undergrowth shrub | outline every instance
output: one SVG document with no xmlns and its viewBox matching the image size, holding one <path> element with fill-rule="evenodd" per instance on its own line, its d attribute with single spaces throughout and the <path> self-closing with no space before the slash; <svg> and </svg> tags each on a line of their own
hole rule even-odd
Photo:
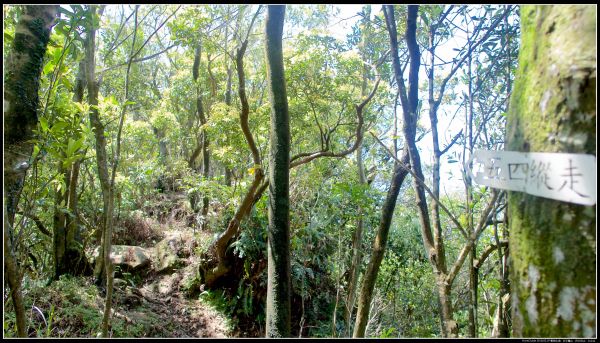
<svg viewBox="0 0 600 343">
<path fill-rule="evenodd" d="M 113 231 L 113 244 L 118 245 L 153 245 L 153 241 L 157 242 L 163 238 L 163 234 L 159 231 L 157 223 L 151 219 L 144 217 L 141 211 L 133 211 L 133 212 L 123 217 Z"/>
<path fill-rule="evenodd" d="M 42 283 L 31 284 L 31 288 L 24 291 L 25 308 L 27 312 L 28 332 L 30 337 L 96 337 L 101 328 L 104 306 L 104 299 L 100 294 L 91 277 L 73 277 L 65 275 L 47 286 Z M 158 316 L 152 313 L 145 313 L 144 320 L 133 323 L 128 323 L 122 318 L 115 316 L 111 316 L 111 337 L 146 337 L 160 321 Z M 4 316 L 4 337 L 16 337 L 15 320 L 11 302 L 5 307 Z M 120 310 L 115 305 L 115 311 Z"/>
</svg>

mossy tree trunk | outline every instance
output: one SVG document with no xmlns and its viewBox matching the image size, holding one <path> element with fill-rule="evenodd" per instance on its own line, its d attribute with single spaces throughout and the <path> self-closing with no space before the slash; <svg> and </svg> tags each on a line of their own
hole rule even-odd
<svg viewBox="0 0 600 343">
<path fill-rule="evenodd" d="M 522 35 L 518 69 L 507 122 L 507 150 L 527 152 L 559 152 L 596 154 L 596 6 L 562 5 L 558 6 L 525 6 L 521 9 Z M 547 199 L 518 192 L 509 192 L 509 213 L 511 262 L 510 274 L 511 278 L 513 333 L 515 337 L 596 337 L 596 325 L 596 206 L 585 206 Z"/>
<path fill-rule="evenodd" d="M 57 16 L 59 6 L 25 6 L 24 12 L 16 26 L 13 44 L 6 62 L 3 114 L 4 118 L 4 200 L 5 208 L 3 221 L 4 225 L 4 264 L 6 280 L 11 290 L 11 297 L 16 314 L 17 336 L 26 337 L 26 322 L 20 282 L 22 277 L 15 254 L 15 242 L 12 230 L 20 196 L 23 186 L 33 146 L 31 142 L 33 131 L 37 123 L 37 109 L 39 101 L 38 91 L 44 56 L 49 39 L 51 30 Z"/>
<path fill-rule="evenodd" d="M 283 61 L 282 39 L 285 10 L 285 6 L 279 5 L 269 5 L 267 10 L 266 27 L 265 33 L 268 83 L 271 106 L 271 121 L 269 171 L 268 241 L 267 245 L 268 263 L 268 274 L 266 316 L 266 337 L 290 337 L 291 300 L 290 296 L 291 292 L 289 237 L 289 195 L 290 139 L 289 118 Z"/>
</svg>

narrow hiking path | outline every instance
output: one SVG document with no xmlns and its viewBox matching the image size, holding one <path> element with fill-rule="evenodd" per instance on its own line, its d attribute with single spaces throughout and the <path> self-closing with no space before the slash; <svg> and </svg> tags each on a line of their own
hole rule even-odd
<svg viewBox="0 0 600 343">
<path fill-rule="evenodd" d="M 127 286 L 119 288 L 120 298 L 120 311 L 115 311 L 114 316 L 121 317 L 132 324 L 143 320 L 149 311 L 158 316 L 159 320 L 155 321 L 159 325 L 154 329 L 158 337 L 175 337 L 179 338 L 192 337 L 203 337 L 226 338 L 228 331 L 226 320 L 222 315 L 209 305 L 205 304 L 200 300 L 186 297 L 185 293 L 178 288 L 183 275 L 181 270 L 165 275 L 155 275 L 147 279 L 141 287 L 133 287 Z"/>
<path fill-rule="evenodd" d="M 197 247 L 210 243 L 211 234 L 194 227 L 195 214 L 189 208 L 187 196 L 181 192 L 159 194 L 161 201 L 150 208 L 143 208 L 144 218 L 137 218 L 142 221 L 147 221 L 153 217 L 156 221 L 154 229 L 162 238 L 159 242 L 155 240 L 137 243 L 151 261 L 147 268 L 137 272 L 121 273 L 115 280 L 115 317 L 123 319 L 126 323 L 133 324 L 144 321 L 151 313 L 156 327 L 145 337 L 173 337 L 182 338 L 200 337 L 225 338 L 229 336 L 231 331 L 227 318 L 213 307 L 199 299 L 196 292 L 192 297 L 188 291 L 196 279 L 198 264 Z"/>
<path fill-rule="evenodd" d="M 111 255 L 115 268 L 112 316 L 110 323 L 110 336 L 116 338 L 226 338 L 240 335 L 233 326 L 230 318 L 217 308 L 218 304 L 199 294 L 198 267 L 200 254 L 211 242 L 213 233 L 196 229 L 194 225 L 195 215 L 184 192 L 170 192 L 148 196 L 144 205 L 119 219 L 113 237 L 113 249 Z M 51 282 L 41 278 L 34 279 L 29 274 L 26 279 L 27 289 L 24 298 L 29 322 L 27 330 L 29 337 L 86 338 L 97 337 L 101 326 L 105 301 L 105 290 L 94 285 L 94 276 L 74 276 L 64 275 Z M 14 313 L 11 302 L 5 297 L 5 331 L 14 329 Z M 97 252 L 86 250 L 87 256 L 96 256 Z"/>
</svg>

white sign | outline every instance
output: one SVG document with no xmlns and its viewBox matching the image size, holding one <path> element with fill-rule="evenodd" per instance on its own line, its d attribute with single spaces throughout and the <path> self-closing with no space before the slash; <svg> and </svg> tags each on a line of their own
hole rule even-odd
<svg viewBox="0 0 600 343">
<path fill-rule="evenodd" d="M 498 151 L 476 150 L 471 158 L 473 165 L 472 172 L 466 165 L 465 168 L 476 183 L 496 188 L 524 192 L 532 195 L 584 205 L 594 205 L 596 201 L 596 156 L 587 154 L 551 153 L 529 153 L 509 151 Z"/>
</svg>

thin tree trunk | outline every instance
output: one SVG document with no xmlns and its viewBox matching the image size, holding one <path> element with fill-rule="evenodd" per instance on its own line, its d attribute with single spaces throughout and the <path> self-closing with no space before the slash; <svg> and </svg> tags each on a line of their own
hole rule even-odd
<svg viewBox="0 0 600 343">
<path fill-rule="evenodd" d="M 232 81 L 232 77 L 233 73 L 232 66 L 230 61 L 228 58 L 227 63 L 227 75 L 226 90 L 224 99 L 227 106 L 231 106 Z M 226 186 L 231 186 L 232 178 L 232 172 L 231 167 L 225 166 L 225 179 L 224 181 Z M 225 30 L 225 50 L 228 51 L 228 46 L 229 38 L 228 31 L 229 25 L 226 25 Z M 229 7 L 228 9 L 228 20 L 229 18 Z"/>
<path fill-rule="evenodd" d="M 266 337 L 290 337 L 291 297 L 290 253 L 289 248 L 290 237 L 289 232 L 289 185 L 290 153 L 290 139 L 289 118 L 283 61 L 282 40 L 285 11 L 285 5 L 269 5 L 267 11 L 265 35 L 266 43 L 267 72 L 271 107 L 271 124 L 269 170 L 269 218 L 267 247 L 268 265 L 267 299 L 266 304 Z"/>
<path fill-rule="evenodd" d="M 504 253 L 500 245 L 500 241 L 498 233 L 498 224 L 494 222 L 494 236 L 496 244 L 499 248 L 497 250 L 499 265 L 499 277 L 501 284 L 500 291 L 498 295 L 498 299 L 497 308 L 493 324 L 493 328 L 491 334 L 492 337 L 501 338 L 505 338 L 509 337 L 508 322 L 506 314 L 508 301 L 505 301 L 505 297 L 510 297 L 509 292 L 507 265 L 506 260 L 508 249 L 506 249 Z"/>
<path fill-rule="evenodd" d="M 6 62 L 3 115 L 4 119 L 4 205 L 4 264 L 6 280 L 11 291 L 11 298 L 15 309 L 17 332 L 18 337 L 27 337 L 27 331 L 24 305 L 21 290 L 21 282 L 22 276 L 16 256 L 16 247 L 17 243 L 13 234 L 15 216 L 29 163 L 33 145 L 30 141 L 33 137 L 33 130 L 37 122 L 37 107 L 39 103 L 38 89 L 43 63 L 43 59 L 50 36 L 50 32 L 58 13 L 59 5 L 49 6 L 25 6 L 24 12 L 17 23 L 12 47 Z"/>
<path fill-rule="evenodd" d="M 447 273 L 447 269 L 445 251 L 440 218 L 439 204 L 434 201 L 431 205 L 431 211 L 433 230 L 434 248 L 437 258 L 437 265 L 433 267 L 436 274 L 436 281 L 438 285 L 438 297 L 440 314 L 440 319 L 441 331 L 445 337 L 448 331 L 447 327 L 448 319 L 452 319 L 451 287 L 447 286 L 444 281 Z M 440 181 L 440 161 L 442 154 L 439 147 L 439 142 L 437 125 L 438 121 L 437 114 L 437 102 L 434 95 L 435 47 L 435 38 L 437 25 L 432 25 L 429 37 L 430 60 L 431 68 L 428 77 L 429 113 L 431 127 L 433 146 L 433 158 L 432 175 L 433 173 L 432 191 L 435 198 L 439 199 Z M 439 100 L 444 95 L 439 94 Z M 438 22 L 443 21 L 443 16 Z"/>
<path fill-rule="evenodd" d="M 425 187 L 422 183 L 424 179 L 420 159 L 415 140 L 418 115 L 417 111 L 418 99 L 418 72 L 420 64 L 420 54 L 416 39 L 416 21 L 419 7 L 411 4 L 408 8 L 406 36 L 405 36 L 410 58 L 408 90 L 406 89 L 398 56 L 397 32 L 395 23 L 393 6 L 383 6 L 392 50 L 392 60 L 395 77 L 399 88 L 401 102 L 403 110 L 403 130 L 406 147 L 408 148 L 413 176 L 413 184 L 416 195 L 416 204 L 419 210 L 419 215 L 421 223 L 421 233 L 425 250 L 435 273 L 442 312 L 442 333 L 444 337 L 455 337 L 457 333 L 456 323 L 452 318 L 452 306 L 450 296 L 452 282 L 447 282 L 448 278 L 443 271 L 444 269 L 440 259 L 444 260 L 444 256 L 439 256 L 433 236 L 425 193 Z M 438 235 L 438 248 L 441 247 L 441 235 Z M 470 251 L 471 246 L 468 245 Z"/>
<path fill-rule="evenodd" d="M 88 98 L 88 102 L 91 108 L 89 115 L 95 136 L 96 159 L 103 200 L 102 225 L 102 244 L 101 255 L 98 259 L 98 266 L 95 272 L 98 284 L 106 284 L 106 301 L 103 319 L 102 332 L 102 337 L 108 337 L 108 318 L 110 314 L 111 301 L 112 297 L 112 280 L 113 266 L 110 259 L 113 218 L 113 199 L 110 179 L 108 167 L 108 159 L 106 149 L 106 140 L 104 134 L 104 126 L 99 119 L 98 103 L 99 83 L 96 79 L 95 72 L 95 37 L 97 28 L 92 25 L 89 29 L 86 45 L 87 78 Z M 96 16 L 96 6 L 92 5 L 89 7 L 90 15 Z"/>
<path fill-rule="evenodd" d="M 382 213 L 379 228 L 373 244 L 372 255 L 364 275 L 360 295 L 358 299 L 358 307 L 353 334 L 354 338 L 364 337 L 368 321 L 371 302 L 377 276 L 385 251 L 389 232 L 398 194 L 405 178 L 408 173 L 406 169 L 402 168 L 395 163 L 395 170 L 392 181 L 382 208 Z M 408 151 L 405 147 L 401 160 L 406 166 L 410 163 Z"/>
<path fill-rule="evenodd" d="M 477 272 L 474 268 L 474 262 L 476 254 L 476 249 L 477 241 L 471 243 L 473 246 L 470 253 L 468 266 L 469 270 L 469 291 L 468 314 L 468 327 L 469 337 L 477 337 L 476 313 L 477 309 L 476 299 L 477 295 Z M 468 151 L 470 156 L 473 152 L 473 103 L 472 80 L 472 55 L 469 53 L 467 66 L 468 88 L 468 106 L 465 106 L 466 110 L 465 127 L 466 139 L 466 143 L 463 149 L 463 156 L 466 156 L 466 151 Z M 466 208 L 467 230 L 471 235 L 474 229 L 473 223 L 473 212 L 472 208 L 473 200 L 472 183 L 470 177 L 463 177 L 466 196 Z M 471 50 L 470 32 L 467 27 L 467 39 L 469 43 L 469 50 Z"/>
<path fill-rule="evenodd" d="M 201 139 L 202 165 L 202 175 L 205 180 L 209 179 L 210 159 L 208 147 L 209 143 L 206 130 L 204 127 L 207 123 L 207 116 L 205 112 L 200 93 L 200 86 L 197 84 L 197 97 L 196 101 L 198 117 L 202 126 Z M 196 83 L 199 75 L 199 68 L 201 60 L 201 48 L 199 44 L 195 51 L 195 56 L 193 68 L 193 74 L 194 80 Z M 209 199 L 206 195 L 203 197 L 202 216 L 205 218 L 203 222 L 203 229 L 207 223 L 206 219 L 209 208 Z"/>
<path fill-rule="evenodd" d="M 359 206 L 357 224 L 352 240 L 352 248 L 351 253 L 352 258 L 349 270 L 349 275 L 346 302 L 346 307 L 344 313 L 344 320 L 346 324 L 346 335 L 351 337 L 352 333 L 352 315 L 354 311 L 356 299 L 356 292 L 362 259 L 362 254 L 363 228 L 364 224 L 363 215 L 363 210 Z M 362 142 L 358 146 L 356 152 L 356 158 L 359 180 L 359 184 L 363 185 L 367 185 L 362 156 Z M 363 70 L 363 83 L 361 89 L 361 97 L 366 97 L 367 72 L 368 72 L 366 64 Z M 369 13 L 365 17 L 369 18 Z M 363 36 L 363 44 L 365 39 Z"/>
<path fill-rule="evenodd" d="M 84 253 L 76 242 L 76 238 L 80 236 L 78 232 L 77 209 L 78 198 L 77 197 L 77 188 L 81 159 L 77 159 L 71 166 L 69 170 L 64 170 L 61 160 L 58 166 L 59 173 L 63 178 L 66 185 L 63 191 L 57 192 L 55 204 L 54 224 L 53 243 L 54 247 L 55 279 L 64 274 L 78 275 L 87 274 L 90 270 L 89 263 Z M 73 102 L 81 102 L 83 98 L 83 94 L 85 86 L 85 63 L 83 60 L 80 64 L 73 97 Z M 65 207 L 69 210 L 68 216 L 63 212 Z"/>
<path fill-rule="evenodd" d="M 53 223 L 53 242 L 54 264 L 54 279 L 58 279 L 59 276 L 67 273 L 65 264 L 66 244 L 66 227 L 65 223 L 66 217 L 64 211 L 66 204 L 68 193 L 68 189 L 70 176 L 63 166 L 62 161 L 67 157 L 63 155 L 61 159 L 56 163 L 59 175 L 61 176 L 67 188 L 62 188 L 55 191 Z"/>
<path fill-rule="evenodd" d="M 409 93 L 406 93 L 399 63 L 397 37 L 393 6 L 384 6 L 384 12 L 389 33 L 392 53 L 392 60 L 396 78 L 399 88 L 404 117 L 404 126 L 406 146 L 400 163 L 407 165 L 419 162 L 414 140 L 414 132 L 410 133 L 410 127 L 416 125 L 416 119 L 412 119 L 410 115 L 415 116 L 416 112 L 418 81 L 417 74 L 419 66 L 419 53 L 414 36 L 416 32 L 416 15 L 418 6 L 409 6 L 409 14 L 406 35 L 410 53 Z M 373 254 L 364 276 L 362 285 L 353 337 L 364 337 L 368 322 L 370 306 L 375 282 L 387 242 L 388 234 L 399 189 L 408 173 L 407 169 L 400 166 L 396 162 L 394 176 L 383 207 L 380 225 L 373 247 Z M 431 244 L 431 239 L 425 243 L 428 251 Z M 420 166 L 415 171 L 419 176 Z M 420 202 L 425 199 L 416 199 Z M 422 186 L 417 189 L 422 191 Z M 424 242 L 426 237 L 424 234 Z"/>
</svg>

